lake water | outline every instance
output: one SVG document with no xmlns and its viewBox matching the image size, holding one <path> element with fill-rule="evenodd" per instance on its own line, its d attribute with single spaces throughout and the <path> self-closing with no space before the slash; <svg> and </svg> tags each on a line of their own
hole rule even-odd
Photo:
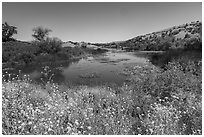
<svg viewBox="0 0 204 137">
<path fill-rule="evenodd" d="M 98 85 L 106 83 L 110 84 L 111 83 L 119 85 L 123 83 L 124 83 L 128 76 L 124 74 L 123 75 L 123 70 L 127 67 L 135 64 L 139 64 L 144 65 L 149 63 L 148 59 L 134 52 L 127 52 L 112 50 L 100 55 L 83 58 L 77 61 L 70 62 L 66 61 L 51 63 L 52 64 L 36 65 L 21 66 L 14 68 L 16 69 L 4 70 L 3 73 L 4 75 L 7 72 L 12 74 L 12 76 L 19 74 L 19 69 L 21 75 L 28 74 L 32 80 L 34 80 L 37 82 L 41 82 L 45 81 L 45 83 L 47 79 L 50 79 L 58 83 L 69 83 L 75 85 Z M 44 66 L 48 66 L 50 71 L 45 71 L 49 74 L 46 78 L 42 73 L 44 70 Z"/>
</svg>

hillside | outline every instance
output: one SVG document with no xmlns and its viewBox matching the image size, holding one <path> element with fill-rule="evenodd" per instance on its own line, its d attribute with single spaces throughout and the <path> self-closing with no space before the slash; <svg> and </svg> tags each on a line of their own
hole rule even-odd
<svg viewBox="0 0 204 137">
<path fill-rule="evenodd" d="M 194 22 L 188 23 L 181 25 L 172 27 L 164 30 L 151 33 L 144 35 L 138 36 L 134 38 L 121 42 L 113 42 L 104 44 L 100 43 L 95 43 L 95 45 L 108 47 L 113 48 L 120 48 L 128 50 L 137 50 L 152 51 L 165 50 L 178 48 L 185 49 L 201 49 L 202 45 L 202 22 L 198 21 Z"/>
<path fill-rule="evenodd" d="M 99 47 L 90 43 L 82 42 L 78 42 L 66 41 L 68 42 L 63 42 L 62 46 L 63 48 L 68 47 L 73 47 L 71 48 L 78 47 L 83 47 L 95 49 L 98 49 Z"/>
</svg>

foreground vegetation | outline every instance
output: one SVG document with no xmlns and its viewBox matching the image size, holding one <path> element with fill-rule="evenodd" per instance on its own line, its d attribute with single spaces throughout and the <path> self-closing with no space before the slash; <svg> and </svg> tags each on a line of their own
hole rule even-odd
<svg viewBox="0 0 204 137">
<path fill-rule="evenodd" d="M 166 71 L 154 66 L 132 66 L 124 71 L 130 75 L 129 82 L 120 87 L 106 85 L 102 86 L 90 87 L 85 86 L 73 87 L 69 85 L 52 83 L 50 79 L 51 74 L 48 67 L 45 67 L 43 80 L 45 83 L 41 85 L 35 83 L 26 76 L 19 75 L 15 78 L 4 80 L 2 84 L 2 134 L 52 134 L 56 135 L 69 134 L 119 134 L 126 135 L 139 134 L 154 135 L 161 134 L 165 135 L 170 134 L 202 134 L 202 75 L 201 60 L 196 62 L 188 59 L 188 61 L 181 61 L 187 59 L 182 57 L 179 61 L 173 61 L 166 66 Z M 181 62 L 186 62 L 187 64 L 181 64 Z"/>
</svg>

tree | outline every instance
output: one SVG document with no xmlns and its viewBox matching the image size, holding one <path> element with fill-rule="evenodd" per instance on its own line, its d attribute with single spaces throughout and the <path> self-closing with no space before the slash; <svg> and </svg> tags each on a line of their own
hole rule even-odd
<svg viewBox="0 0 204 137">
<path fill-rule="evenodd" d="M 8 25 L 8 24 L 6 21 L 3 25 L 2 23 L 2 41 L 4 42 L 13 40 L 15 39 L 11 37 L 15 34 L 17 34 L 17 27 Z"/>
<path fill-rule="evenodd" d="M 34 33 L 32 36 L 37 40 L 40 41 L 46 41 L 44 40 L 48 37 L 49 33 L 49 32 L 53 31 L 47 28 L 39 27 L 37 27 L 33 29 Z"/>
</svg>

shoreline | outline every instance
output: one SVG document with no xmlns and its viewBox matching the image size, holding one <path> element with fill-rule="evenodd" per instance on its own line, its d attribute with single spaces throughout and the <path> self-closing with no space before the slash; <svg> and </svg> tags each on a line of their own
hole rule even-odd
<svg viewBox="0 0 204 137">
<path fill-rule="evenodd" d="M 10 69 L 14 67 L 21 66 L 32 65 L 39 64 L 37 65 L 42 64 L 40 65 L 44 64 L 48 64 L 53 62 L 53 61 L 51 61 L 38 62 L 38 60 L 35 60 L 34 62 L 27 64 L 20 62 L 14 62 L 2 63 L 2 70 L 5 70 Z M 95 56 L 95 55 L 90 53 L 87 53 L 83 54 L 79 56 L 74 56 L 70 58 L 66 59 L 58 60 L 56 59 L 55 61 L 54 59 L 54 63 L 57 62 L 63 62 L 67 61 L 71 62 L 82 59 L 82 58 L 86 58 L 91 56 Z M 100 54 L 104 54 L 102 53 L 97 53 Z"/>
</svg>

